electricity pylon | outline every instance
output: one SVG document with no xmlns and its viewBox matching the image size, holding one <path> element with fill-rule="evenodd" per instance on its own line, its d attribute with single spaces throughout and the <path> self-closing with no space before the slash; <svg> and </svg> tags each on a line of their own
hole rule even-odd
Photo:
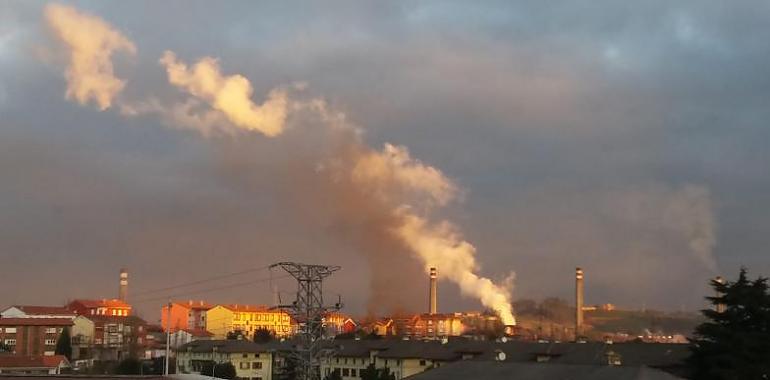
<svg viewBox="0 0 770 380">
<path fill-rule="evenodd" d="M 299 326 L 297 345 L 293 353 L 296 360 L 297 380 L 320 380 L 320 362 L 324 353 L 321 346 L 321 338 L 324 326 L 324 319 L 328 312 L 341 309 L 342 305 L 340 301 L 332 306 L 324 306 L 322 285 L 323 279 L 342 268 L 338 266 L 312 265 L 290 262 L 280 262 L 270 266 L 270 270 L 279 266 L 297 280 L 298 287 L 295 301 L 289 305 L 278 305 L 278 307 L 289 312 Z"/>
</svg>

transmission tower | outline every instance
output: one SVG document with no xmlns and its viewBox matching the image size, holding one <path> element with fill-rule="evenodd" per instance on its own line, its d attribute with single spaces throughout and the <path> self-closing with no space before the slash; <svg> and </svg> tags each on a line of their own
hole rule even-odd
<svg viewBox="0 0 770 380">
<path fill-rule="evenodd" d="M 297 364 L 297 380 L 320 380 L 320 362 L 324 353 L 321 346 L 321 338 L 324 326 L 323 320 L 329 311 L 341 310 L 342 304 L 340 300 L 333 306 L 324 306 L 322 286 L 323 279 L 342 268 L 338 266 L 312 265 L 289 262 L 280 262 L 270 266 L 271 269 L 278 267 L 282 268 L 298 281 L 296 300 L 291 305 L 281 305 L 277 307 L 288 311 L 299 325 L 297 346 L 293 353 Z"/>
</svg>

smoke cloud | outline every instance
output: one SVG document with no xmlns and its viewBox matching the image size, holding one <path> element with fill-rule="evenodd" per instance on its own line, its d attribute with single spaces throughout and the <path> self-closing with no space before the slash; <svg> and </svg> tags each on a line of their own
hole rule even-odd
<svg viewBox="0 0 770 380">
<path fill-rule="evenodd" d="M 613 195 L 611 203 L 626 222 L 634 225 L 637 230 L 659 230 L 670 237 L 681 237 L 686 241 L 689 252 L 700 264 L 713 273 L 717 272 L 717 265 L 713 250 L 716 243 L 716 224 L 709 189 L 702 186 L 689 184 L 677 189 L 673 189 L 662 186 L 653 186 Z"/>
<path fill-rule="evenodd" d="M 287 112 L 288 100 L 286 91 L 282 89 L 274 89 L 269 93 L 266 101 L 262 105 L 257 105 L 250 99 L 253 93 L 253 89 L 249 80 L 240 75 L 223 76 L 220 71 L 219 65 L 216 59 L 209 57 L 204 57 L 190 68 L 183 62 L 179 61 L 174 53 L 166 50 L 160 60 L 161 64 L 165 66 L 170 83 L 186 91 L 195 97 L 206 102 L 215 110 L 224 114 L 229 122 L 242 129 L 257 131 L 267 136 L 274 137 L 283 132 Z M 215 115 L 208 114 L 204 116 L 195 118 L 196 122 L 207 126 L 218 119 Z M 186 111 L 182 110 L 184 115 L 189 115 Z"/>
<path fill-rule="evenodd" d="M 133 55 L 137 52 L 133 42 L 98 17 L 81 12 L 72 7 L 59 4 L 50 4 L 45 7 L 45 18 L 50 28 L 61 42 L 66 46 L 69 57 L 69 63 L 65 73 L 67 82 L 66 99 L 73 99 L 84 106 L 90 101 L 94 101 L 100 110 L 105 110 L 111 106 L 115 97 L 121 92 L 125 85 L 125 81 L 115 77 L 111 57 L 114 52 L 122 51 Z"/>
</svg>

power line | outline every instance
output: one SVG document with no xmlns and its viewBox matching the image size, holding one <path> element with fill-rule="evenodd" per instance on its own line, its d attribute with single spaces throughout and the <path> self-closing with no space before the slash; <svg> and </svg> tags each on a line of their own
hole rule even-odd
<svg viewBox="0 0 770 380">
<path fill-rule="evenodd" d="M 223 286 L 211 288 L 202 289 L 200 290 L 161 296 L 152 298 L 133 300 L 131 304 L 142 303 L 152 301 L 163 300 L 167 300 L 173 298 L 190 295 L 206 293 L 224 289 L 227 289 L 259 283 L 271 281 L 270 277 L 262 278 L 255 280 Z M 272 277 L 272 280 L 279 279 L 287 278 L 292 277 L 289 275 L 285 275 L 278 277 Z"/>
<path fill-rule="evenodd" d="M 270 266 L 262 266 L 264 267 L 253 268 L 231 273 L 219 275 L 212 277 L 202 279 L 191 282 L 183 283 L 166 287 L 142 291 L 133 294 L 133 296 L 150 294 L 170 290 L 197 285 L 204 283 L 218 280 L 227 278 L 238 275 L 244 274 L 261 270 L 268 269 Z"/>
</svg>

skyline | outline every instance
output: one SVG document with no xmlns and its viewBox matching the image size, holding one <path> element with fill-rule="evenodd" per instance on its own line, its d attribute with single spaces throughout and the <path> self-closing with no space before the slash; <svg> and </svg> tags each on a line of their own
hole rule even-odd
<svg viewBox="0 0 770 380">
<path fill-rule="evenodd" d="M 633 5 L 612 3 L 539 5 L 516 3 L 338 3 L 334 9 L 316 5 L 301 14 L 290 4 L 230 3 L 228 9 L 214 9 L 197 2 L 154 4 L 149 14 L 146 3 L 64 2 L 78 11 L 96 17 L 124 36 L 108 57 L 123 85 L 93 96 L 68 91 L 66 54 L 44 18 L 46 2 L 8 2 L 0 4 L 0 159 L 0 173 L 9 185 L 0 187 L 0 261 L 15 270 L 4 277 L 19 287 L 0 289 L 0 301 L 9 305 L 62 303 L 67 298 L 107 297 L 117 291 L 116 270 L 128 266 L 133 290 L 150 289 L 285 260 L 341 265 L 344 269 L 327 283 L 328 294 L 343 294 L 350 313 L 363 313 L 375 299 L 389 308 L 423 308 L 428 283 L 422 263 L 403 246 L 383 238 L 378 219 L 389 215 L 360 195 L 379 198 L 386 207 L 408 199 L 416 218 L 455 225 L 449 235 L 476 247 L 477 272 L 512 292 L 512 298 L 571 297 L 574 267 L 586 269 L 586 302 L 678 310 L 702 308 L 708 280 L 718 274 L 730 278 L 742 264 L 758 275 L 770 272 L 762 251 L 767 239 L 767 130 L 763 125 L 769 86 L 763 74 L 770 61 L 770 50 L 761 40 L 769 7 L 760 2 L 704 6 L 691 2 L 668 8 L 661 2 Z M 360 157 L 396 159 L 431 179 L 430 185 L 395 187 L 364 175 L 360 191 L 341 191 L 337 175 Z M 194 64 L 215 59 L 223 85 L 236 74 L 247 79 L 252 91 L 243 91 L 254 106 L 244 119 L 218 101 L 220 92 L 196 88 Z M 457 286 L 440 277 L 439 308 L 470 310 L 481 306 L 473 296 L 462 296 Z M 269 289 L 243 288 L 194 298 L 249 302 L 248 298 L 272 300 Z M 276 127 L 253 126 L 254 115 L 267 116 Z M 200 120 L 180 123 L 177 105 Z M 281 114 L 283 98 L 301 106 Z M 393 180 L 411 184 L 411 176 Z"/>
</svg>

